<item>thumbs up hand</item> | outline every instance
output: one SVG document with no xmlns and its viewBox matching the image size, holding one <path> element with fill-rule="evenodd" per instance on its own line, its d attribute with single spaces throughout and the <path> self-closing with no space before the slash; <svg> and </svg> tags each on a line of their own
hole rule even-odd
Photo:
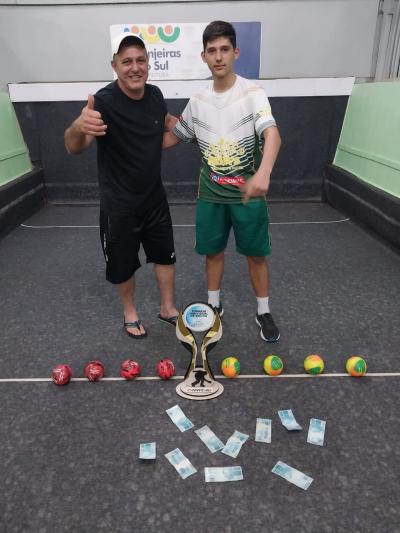
<svg viewBox="0 0 400 533">
<path fill-rule="evenodd" d="M 94 96 L 90 94 L 88 97 L 87 105 L 83 108 L 80 115 L 76 121 L 76 125 L 83 134 L 97 137 L 98 136 L 104 136 L 106 133 L 107 125 L 103 121 L 100 112 L 94 109 L 95 99 L 94 101 Z"/>
<path fill-rule="evenodd" d="M 91 110 L 94 110 L 94 96 L 91 94 L 89 94 L 88 97 L 87 105 L 86 107 Z"/>
</svg>

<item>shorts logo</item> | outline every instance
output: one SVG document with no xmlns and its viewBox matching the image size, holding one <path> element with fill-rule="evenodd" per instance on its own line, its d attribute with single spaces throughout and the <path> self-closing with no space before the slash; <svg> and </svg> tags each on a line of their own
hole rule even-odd
<svg viewBox="0 0 400 533">
<path fill-rule="evenodd" d="M 210 176 L 211 180 L 219 184 L 224 185 L 231 185 L 236 186 L 244 184 L 246 180 L 243 176 L 222 176 L 211 172 Z"/>
<path fill-rule="evenodd" d="M 175 253 L 174 251 L 171 255 L 171 259 L 175 257 Z"/>
</svg>

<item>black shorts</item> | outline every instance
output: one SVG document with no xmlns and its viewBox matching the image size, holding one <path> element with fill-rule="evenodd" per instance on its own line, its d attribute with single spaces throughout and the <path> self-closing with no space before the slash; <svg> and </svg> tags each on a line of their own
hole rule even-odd
<svg viewBox="0 0 400 533">
<path fill-rule="evenodd" d="M 139 251 L 141 243 L 145 252 L 147 261 L 163 265 L 174 264 L 176 260 L 174 247 L 172 223 L 169 209 L 168 202 L 164 200 L 150 211 L 139 217 L 133 216 L 114 217 L 100 211 L 100 236 L 106 264 L 106 279 L 113 284 L 123 283 L 131 278 L 134 273 L 141 265 L 139 258 Z"/>
</svg>

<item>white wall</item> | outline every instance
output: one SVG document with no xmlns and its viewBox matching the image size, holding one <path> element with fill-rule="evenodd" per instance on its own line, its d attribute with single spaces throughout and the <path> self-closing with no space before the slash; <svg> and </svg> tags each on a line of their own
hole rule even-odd
<svg viewBox="0 0 400 533">
<path fill-rule="evenodd" d="M 26 82 L 36 82 L 101 81 L 113 78 L 109 62 L 109 25 L 119 23 L 150 22 L 200 22 L 218 19 L 234 21 L 262 21 L 262 43 L 261 78 L 310 78 L 355 76 L 363 78 L 371 76 L 373 49 L 379 0 L 306 0 L 186 2 L 147 2 L 116 4 L 69 5 L 20 5 L 21 0 L 0 0 L 0 90 L 5 90 L 7 83 Z M 25 0 L 32 4 L 38 0 Z"/>
</svg>

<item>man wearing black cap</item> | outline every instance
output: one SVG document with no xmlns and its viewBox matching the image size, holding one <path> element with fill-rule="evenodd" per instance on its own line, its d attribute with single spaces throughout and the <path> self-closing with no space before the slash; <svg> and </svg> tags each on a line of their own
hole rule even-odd
<svg viewBox="0 0 400 533">
<path fill-rule="evenodd" d="M 174 290 L 175 254 L 171 219 L 165 191 L 161 181 L 161 151 L 164 131 L 172 128 L 176 121 L 168 112 L 161 91 L 155 86 L 147 84 L 149 65 L 145 44 L 139 37 L 125 33 L 115 38 L 112 43 L 113 56 L 111 64 L 118 78 L 94 95 L 89 95 L 87 104 L 79 116 L 65 132 L 65 145 L 69 153 L 78 154 L 85 150 L 96 137 L 100 199 L 100 233 L 106 264 L 106 279 L 117 286 L 124 310 L 124 328 L 127 334 L 134 338 L 143 338 L 147 333 L 138 315 L 134 300 L 134 273 L 140 266 L 138 254 L 141 243 L 148 262 L 153 262 L 160 295 L 161 305 L 158 317 L 163 321 L 174 325 L 178 314 L 174 301 Z"/>
</svg>

